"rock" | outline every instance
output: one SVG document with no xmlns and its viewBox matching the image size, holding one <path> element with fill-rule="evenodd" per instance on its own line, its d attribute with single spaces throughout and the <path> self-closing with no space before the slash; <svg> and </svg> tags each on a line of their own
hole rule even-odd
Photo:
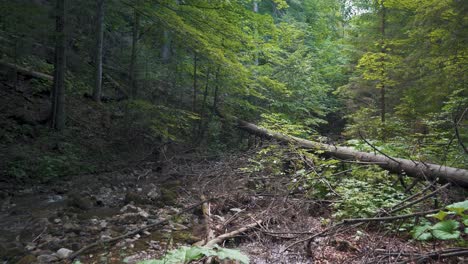
<svg viewBox="0 0 468 264">
<path fill-rule="evenodd" d="M 90 198 L 84 197 L 81 195 L 77 193 L 71 193 L 68 198 L 67 200 L 67 204 L 68 206 L 77 208 L 83 210 L 87 210 L 91 209 L 93 204 Z"/>
<path fill-rule="evenodd" d="M 31 251 L 35 250 L 37 245 L 34 243 L 28 243 L 25 247 L 26 250 Z"/>
<path fill-rule="evenodd" d="M 140 194 L 142 193 L 137 193 L 129 191 L 129 192 L 126 193 L 125 200 L 126 203 L 132 203 L 132 202 L 136 204 L 146 204 L 150 202 L 147 196 Z"/>
<path fill-rule="evenodd" d="M 72 250 L 66 248 L 62 248 L 58 250 L 56 254 L 58 258 L 63 259 L 65 259 L 69 257 L 73 252 Z"/>
<path fill-rule="evenodd" d="M 38 264 L 39 263 L 51 263 L 59 260 L 60 259 L 56 256 L 52 255 L 41 255 L 37 257 Z"/>
<path fill-rule="evenodd" d="M 150 199 L 155 200 L 161 196 L 161 192 L 159 188 L 155 187 L 153 187 L 147 194 L 147 195 Z"/>
<path fill-rule="evenodd" d="M 27 255 L 23 257 L 17 262 L 15 263 L 17 264 L 32 264 L 37 262 L 38 261 L 36 256 L 32 255 Z"/>
<path fill-rule="evenodd" d="M 81 229 L 78 225 L 71 223 L 67 223 L 63 225 L 63 230 L 67 233 L 78 233 L 82 230 Z"/>
</svg>

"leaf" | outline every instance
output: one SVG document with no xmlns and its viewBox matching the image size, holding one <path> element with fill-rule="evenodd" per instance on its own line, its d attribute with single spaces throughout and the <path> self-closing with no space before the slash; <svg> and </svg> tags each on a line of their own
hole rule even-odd
<svg viewBox="0 0 468 264">
<path fill-rule="evenodd" d="M 466 226 L 468 226 L 468 218 L 467 218 L 463 220 L 463 224 Z"/>
<path fill-rule="evenodd" d="M 443 240 L 458 239 L 460 236 L 460 231 L 457 230 L 459 226 L 459 222 L 458 222 L 454 220 L 447 220 L 438 223 L 434 225 L 431 229 L 433 230 L 432 233 L 435 238 Z"/>
<path fill-rule="evenodd" d="M 243 264 L 249 264 L 249 258 L 244 254 L 238 250 L 223 248 L 218 248 L 218 251 L 216 252 L 216 256 L 220 258 L 221 260 L 226 259 L 236 260 L 241 262 Z"/>
<path fill-rule="evenodd" d="M 211 256 L 216 255 L 216 252 L 213 250 L 209 248 L 203 247 L 191 247 L 187 249 L 185 253 L 185 262 L 189 262 L 195 260 L 197 260 L 205 256 Z"/>
<path fill-rule="evenodd" d="M 458 202 L 447 206 L 446 207 L 449 211 L 453 211 L 454 212 L 458 215 L 463 215 L 463 212 L 466 210 L 468 210 L 468 200 L 466 200 L 462 202 Z"/>
<path fill-rule="evenodd" d="M 428 240 L 432 238 L 432 234 L 430 232 L 426 232 L 428 231 L 432 228 L 431 227 L 430 225 L 424 225 L 422 226 L 418 226 L 414 227 L 413 232 L 412 230 L 412 235 L 414 239 L 424 241 Z"/>
<path fill-rule="evenodd" d="M 439 221 L 443 221 L 448 214 L 449 213 L 447 213 L 444 211 L 440 211 L 436 214 L 432 214 L 428 216 L 433 217 L 439 220 Z"/>
</svg>

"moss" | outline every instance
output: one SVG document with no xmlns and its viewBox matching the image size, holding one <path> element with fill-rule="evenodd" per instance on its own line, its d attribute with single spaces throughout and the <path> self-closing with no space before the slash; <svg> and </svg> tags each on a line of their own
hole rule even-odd
<svg viewBox="0 0 468 264">
<path fill-rule="evenodd" d="M 162 186 L 161 191 L 161 195 L 160 202 L 164 205 L 175 205 L 178 197 L 177 190 L 180 184 L 180 182 L 176 181 L 169 183 Z"/>
<path fill-rule="evenodd" d="M 183 243 L 192 244 L 197 242 L 203 239 L 192 234 L 193 233 L 189 230 L 185 230 L 183 231 L 177 231 L 173 233 L 173 238 L 174 242 L 179 243 Z"/>
<path fill-rule="evenodd" d="M 36 256 L 32 255 L 27 255 L 23 257 L 17 262 L 15 263 L 18 264 L 29 264 L 36 263 L 37 261 L 37 260 Z"/>
</svg>

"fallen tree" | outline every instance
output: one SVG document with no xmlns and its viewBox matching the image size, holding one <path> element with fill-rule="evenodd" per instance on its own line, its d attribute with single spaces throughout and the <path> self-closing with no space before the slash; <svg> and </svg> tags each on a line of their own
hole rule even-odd
<svg viewBox="0 0 468 264">
<path fill-rule="evenodd" d="M 459 186 L 468 187 L 468 170 L 440 165 L 421 162 L 407 159 L 395 158 L 385 155 L 374 153 L 361 152 L 349 147 L 336 146 L 307 140 L 270 131 L 243 120 L 237 119 L 237 124 L 238 128 L 260 137 L 274 139 L 282 142 L 291 143 L 303 148 L 321 150 L 327 155 L 344 160 L 351 160 L 375 164 L 386 170 L 394 173 L 403 174 L 413 177 L 429 180 L 441 180 L 452 183 Z"/>
<path fill-rule="evenodd" d="M 15 64 L 8 63 L 3 61 L 0 61 L 0 67 L 11 69 L 25 76 L 44 80 L 49 81 L 53 81 L 53 76 L 39 72 L 30 70 L 28 69 Z"/>
</svg>

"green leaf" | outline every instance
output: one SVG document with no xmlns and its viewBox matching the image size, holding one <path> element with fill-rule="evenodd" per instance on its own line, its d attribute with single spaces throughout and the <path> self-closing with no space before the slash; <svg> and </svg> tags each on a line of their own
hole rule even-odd
<svg viewBox="0 0 468 264">
<path fill-rule="evenodd" d="M 249 264 L 249 258 L 244 254 L 238 250 L 223 248 L 218 248 L 218 250 L 216 256 L 220 258 L 221 260 L 226 259 L 236 260 L 241 262 L 243 264 Z"/>
<path fill-rule="evenodd" d="M 433 217 L 439 220 L 439 221 L 443 221 L 448 214 L 449 213 L 447 213 L 444 211 L 440 211 L 436 214 L 432 214 L 428 216 Z"/>
<path fill-rule="evenodd" d="M 466 218 L 463 220 L 463 224 L 466 226 L 468 226 L 468 218 Z"/>
<path fill-rule="evenodd" d="M 466 210 L 468 210 L 468 200 L 466 200 L 462 202 L 458 202 L 447 206 L 446 207 L 449 211 L 453 211 L 454 212 L 458 215 L 463 215 L 463 212 Z"/>
<path fill-rule="evenodd" d="M 428 240 L 432 238 L 432 234 L 429 232 L 428 232 L 431 228 L 431 226 L 429 225 L 424 225 L 422 226 L 417 226 L 413 228 L 412 234 L 413 238 L 417 240 L 424 241 Z"/>
<path fill-rule="evenodd" d="M 185 253 L 185 262 L 189 262 L 195 260 L 197 260 L 203 257 L 204 256 L 211 256 L 216 255 L 216 252 L 213 250 L 209 248 L 203 247 L 191 247 L 187 249 Z"/>
<path fill-rule="evenodd" d="M 457 230 L 459 226 L 459 222 L 458 222 L 454 220 L 447 220 L 438 223 L 434 225 L 431 229 L 433 230 L 432 233 L 435 238 L 443 240 L 458 239 L 460 236 L 460 231 Z"/>
</svg>

